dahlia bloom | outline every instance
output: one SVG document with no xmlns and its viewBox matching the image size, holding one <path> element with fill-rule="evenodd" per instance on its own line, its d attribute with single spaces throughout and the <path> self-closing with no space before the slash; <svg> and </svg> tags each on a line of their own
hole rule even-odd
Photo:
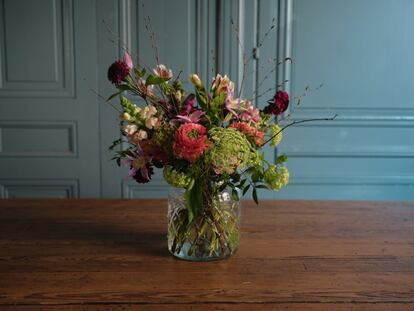
<svg viewBox="0 0 414 311">
<path fill-rule="evenodd" d="M 242 122 L 234 122 L 229 125 L 229 128 L 233 128 L 236 129 L 244 134 L 249 138 L 253 140 L 257 146 L 259 146 L 263 143 L 264 133 L 256 128 L 252 126 L 251 127 L 248 123 Z"/>
<path fill-rule="evenodd" d="M 288 107 L 289 103 L 289 95 L 287 92 L 283 91 L 277 91 L 273 98 L 269 103 L 269 104 L 264 110 L 265 113 L 270 113 L 274 115 L 279 115 L 286 111 Z"/>
<path fill-rule="evenodd" d="M 173 142 L 172 146 L 173 154 L 178 158 L 184 159 L 190 162 L 193 162 L 202 155 L 204 151 L 208 146 L 208 139 L 205 134 L 206 130 L 204 126 L 194 123 L 185 123 L 180 126 L 176 131 L 173 138 Z"/>
<path fill-rule="evenodd" d="M 153 73 L 158 77 L 163 78 L 161 79 L 167 80 L 171 79 L 173 75 L 172 70 L 168 69 L 165 65 L 159 64 L 153 69 Z"/>
</svg>

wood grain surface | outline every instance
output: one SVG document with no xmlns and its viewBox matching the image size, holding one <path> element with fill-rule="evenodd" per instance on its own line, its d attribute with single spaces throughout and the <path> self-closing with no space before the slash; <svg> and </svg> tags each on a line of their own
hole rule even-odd
<svg viewBox="0 0 414 311">
<path fill-rule="evenodd" d="M 168 254 L 166 239 L 166 202 L 162 200 L 1 200 L 0 205 L 0 310 L 86 310 L 251 310 L 339 310 L 414 310 L 414 204 L 392 202 L 280 201 L 264 201 L 257 207 L 249 201 L 243 203 L 241 249 L 234 257 L 223 261 L 200 263 L 177 260 Z"/>
</svg>

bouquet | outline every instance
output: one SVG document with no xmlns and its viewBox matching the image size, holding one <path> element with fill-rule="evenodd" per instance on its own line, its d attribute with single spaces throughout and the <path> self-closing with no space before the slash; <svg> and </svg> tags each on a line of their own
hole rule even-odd
<svg viewBox="0 0 414 311">
<path fill-rule="evenodd" d="M 251 190 L 254 201 L 258 202 L 257 189 L 278 190 L 287 185 L 289 178 L 289 171 L 283 164 L 288 158 L 284 155 L 279 156 L 275 163 L 269 163 L 264 159 L 262 148 L 268 143 L 272 146 L 278 145 L 282 138 L 282 127 L 278 125 L 278 121 L 289 105 L 289 94 L 282 90 L 277 90 L 273 97 L 269 99 L 263 109 L 256 108 L 250 100 L 240 98 L 236 95 L 234 83 L 225 75 L 218 74 L 206 85 L 195 73 L 189 76 L 193 90 L 185 90 L 179 76 L 175 77 L 165 65 L 159 64 L 151 70 L 134 65 L 130 55 L 125 53 L 123 59 L 115 61 L 108 69 L 108 78 L 118 90 L 109 99 L 120 96 L 120 119 L 121 139 L 115 141 L 111 149 L 118 145 L 127 147 L 117 151 L 114 158 L 119 165 L 127 165 L 129 169 L 129 176 L 139 183 L 149 183 L 155 169 L 162 169 L 164 178 L 173 188 L 182 188 L 182 198 L 179 209 L 173 212 L 175 219 L 171 220 L 174 234 L 169 244 L 172 253 L 180 253 L 187 247 L 185 255 L 189 256 L 201 249 L 211 255 L 223 251 L 231 254 L 238 244 L 238 218 L 231 217 L 231 210 L 226 213 L 219 195 L 227 188 L 232 201 L 237 203 L 240 196 Z M 136 104 L 130 99 L 134 97 L 140 98 L 140 104 Z"/>
</svg>

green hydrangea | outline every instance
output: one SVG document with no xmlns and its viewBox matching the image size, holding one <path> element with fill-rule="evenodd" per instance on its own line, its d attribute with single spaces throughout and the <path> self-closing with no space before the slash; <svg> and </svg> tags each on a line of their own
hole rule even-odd
<svg viewBox="0 0 414 311">
<path fill-rule="evenodd" d="M 242 169 L 248 166 L 252 158 L 252 147 L 246 136 L 237 130 L 232 128 L 223 128 L 217 127 L 209 130 L 208 135 L 210 139 L 213 143 L 207 154 L 206 159 L 212 167 L 216 174 L 233 174 L 238 168 Z"/>
<path fill-rule="evenodd" d="M 165 166 L 163 170 L 163 175 L 165 180 L 172 186 L 178 188 L 185 188 L 185 189 L 189 187 L 193 180 L 193 179 L 184 173 L 176 170 L 169 166 Z"/>
<path fill-rule="evenodd" d="M 272 164 L 264 173 L 264 179 L 267 185 L 273 190 L 279 190 L 283 187 L 287 185 L 289 180 L 289 172 L 287 168 L 285 167 L 280 167 L 273 165 Z"/>
<path fill-rule="evenodd" d="M 154 143 L 169 154 L 171 153 L 171 147 L 172 143 L 171 143 L 174 133 L 174 127 L 164 123 L 153 133 L 152 140 L 153 144 Z"/>
<path fill-rule="evenodd" d="M 281 128 L 276 124 L 272 124 L 270 128 L 270 137 L 272 137 L 270 145 L 273 146 L 277 146 L 281 141 L 283 136 L 281 130 Z M 274 137 L 272 136 L 277 135 Z"/>
</svg>

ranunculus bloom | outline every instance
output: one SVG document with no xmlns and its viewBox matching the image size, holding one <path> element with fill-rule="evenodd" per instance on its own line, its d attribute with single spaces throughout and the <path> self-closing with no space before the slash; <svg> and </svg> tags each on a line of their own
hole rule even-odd
<svg viewBox="0 0 414 311">
<path fill-rule="evenodd" d="M 246 136 L 254 141 L 256 145 L 260 146 L 263 142 L 264 137 L 264 133 L 256 128 L 244 122 L 233 122 L 227 127 L 232 128 L 234 128 L 246 135 Z"/>
<path fill-rule="evenodd" d="M 208 146 L 208 139 L 206 135 L 205 136 L 206 130 L 204 126 L 194 123 L 185 123 L 180 126 L 176 131 L 173 138 L 173 142 L 172 147 L 174 155 L 178 158 L 184 159 L 190 162 L 194 162 L 198 157 L 202 155 L 204 151 Z"/>
<path fill-rule="evenodd" d="M 277 91 L 272 100 L 269 102 L 269 106 L 266 107 L 265 110 L 266 113 L 271 113 L 275 115 L 279 115 L 286 111 L 288 107 L 289 103 L 289 95 L 287 92 L 283 91 Z"/>
<path fill-rule="evenodd" d="M 117 86 L 127 77 L 130 71 L 130 68 L 128 64 L 127 64 L 123 61 L 117 60 L 109 67 L 107 75 L 109 81 L 116 85 Z"/>
</svg>

